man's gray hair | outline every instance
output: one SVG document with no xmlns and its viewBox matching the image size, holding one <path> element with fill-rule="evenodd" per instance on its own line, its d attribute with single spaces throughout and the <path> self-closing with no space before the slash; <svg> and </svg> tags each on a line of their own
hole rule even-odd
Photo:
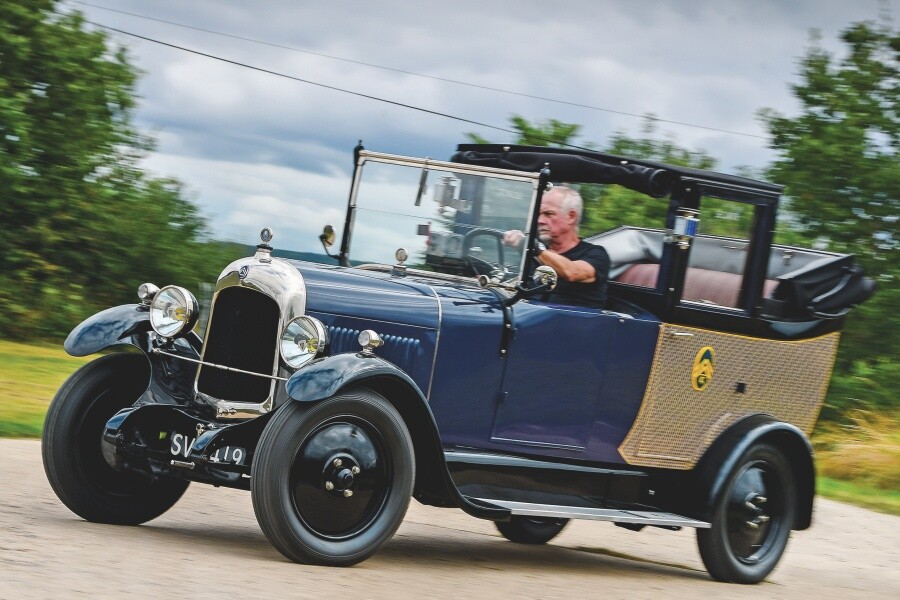
<svg viewBox="0 0 900 600">
<path fill-rule="evenodd" d="M 564 184 L 556 184 L 553 189 L 562 193 L 562 197 L 560 206 L 563 211 L 567 213 L 573 210 L 576 212 L 576 226 L 581 223 L 583 208 L 583 202 L 579 192 Z"/>
</svg>

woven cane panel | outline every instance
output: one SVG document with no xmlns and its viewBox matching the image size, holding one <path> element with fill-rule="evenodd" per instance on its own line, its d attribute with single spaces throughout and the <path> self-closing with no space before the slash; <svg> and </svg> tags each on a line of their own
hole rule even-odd
<svg viewBox="0 0 900 600">
<path fill-rule="evenodd" d="M 641 408 L 633 426 L 618 450 L 628 464 L 641 466 L 680 469 L 692 469 L 719 434 L 741 418 L 755 414 L 769 414 L 779 420 L 790 423 L 809 434 L 814 426 L 827 390 L 839 338 L 837 332 L 813 339 L 798 341 L 776 341 L 663 324 L 661 328 L 655 356 Z M 706 347 L 713 348 L 713 375 L 701 392 L 693 388 L 692 378 L 698 354 Z"/>
</svg>

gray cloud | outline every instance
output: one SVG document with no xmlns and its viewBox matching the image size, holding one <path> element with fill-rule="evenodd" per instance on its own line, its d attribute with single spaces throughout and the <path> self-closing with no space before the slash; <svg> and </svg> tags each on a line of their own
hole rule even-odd
<svg viewBox="0 0 900 600">
<path fill-rule="evenodd" d="M 755 111 L 768 106 L 789 114 L 797 109 L 789 89 L 814 27 L 822 31 L 822 46 L 838 50 L 837 34 L 853 21 L 878 19 L 879 11 L 897 9 L 896 2 L 817 0 L 739 2 L 735 1 L 571 0 L 550 4 L 533 0 L 422 2 L 336 0 L 328 3 L 273 0 L 257 3 L 239 1 L 95 0 L 95 4 L 194 26 L 369 63 L 637 114 L 766 136 Z M 255 214 L 278 218 L 273 211 L 296 205 L 290 248 L 313 250 L 324 218 L 335 219 L 346 200 L 353 144 L 362 137 L 368 147 L 389 152 L 446 158 L 469 130 L 501 142 L 509 135 L 268 75 L 116 34 L 113 39 L 129 47 L 134 63 L 143 71 L 137 124 L 158 138 L 158 149 L 146 162 L 154 171 L 184 180 L 217 231 L 234 236 Z M 615 130 L 637 135 L 643 124 L 639 118 L 508 95 L 219 36 L 69 3 L 97 22 L 290 75 L 505 127 L 512 112 L 534 119 L 554 118 L 583 125 L 582 141 L 604 143 Z M 717 157 L 721 170 L 732 171 L 742 164 L 760 168 L 773 158 L 766 140 L 662 123 L 657 132 L 691 149 L 702 149 Z"/>
</svg>

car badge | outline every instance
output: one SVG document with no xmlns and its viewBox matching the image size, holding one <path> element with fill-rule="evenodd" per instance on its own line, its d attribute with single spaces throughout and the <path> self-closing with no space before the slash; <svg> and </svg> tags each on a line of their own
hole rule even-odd
<svg viewBox="0 0 900 600">
<path fill-rule="evenodd" d="M 698 351 L 694 361 L 691 376 L 691 381 L 693 389 L 699 391 L 704 391 L 710 383 L 714 372 L 714 349 L 710 346 L 705 346 Z"/>
<path fill-rule="evenodd" d="M 242 280 L 246 278 L 249 272 L 249 266 L 245 265 L 240 268 L 238 275 L 239 275 L 239 279 Z"/>
</svg>

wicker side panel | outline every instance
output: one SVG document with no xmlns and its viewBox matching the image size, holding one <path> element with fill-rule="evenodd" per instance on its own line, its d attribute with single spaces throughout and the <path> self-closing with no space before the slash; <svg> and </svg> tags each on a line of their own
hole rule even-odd
<svg viewBox="0 0 900 600">
<path fill-rule="evenodd" d="M 839 339 L 839 332 L 803 341 L 777 341 L 664 324 L 661 329 L 648 384 L 638 416 L 619 450 L 626 462 L 633 465 L 677 469 L 692 469 L 718 435 L 740 419 L 753 414 L 767 414 L 796 426 L 808 434 L 813 429 L 826 393 Z M 713 348 L 713 376 L 700 392 L 692 384 L 692 372 L 697 373 L 695 366 L 705 348 Z"/>
</svg>

